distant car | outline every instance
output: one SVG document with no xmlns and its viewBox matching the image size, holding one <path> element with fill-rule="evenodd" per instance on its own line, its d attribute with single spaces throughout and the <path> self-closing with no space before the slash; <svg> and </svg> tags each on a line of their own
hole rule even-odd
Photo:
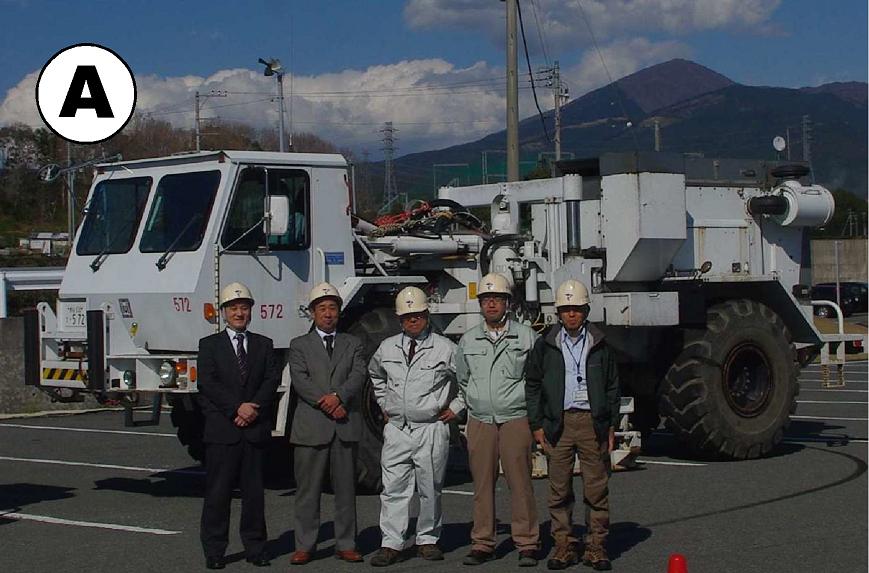
<svg viewBox="0 0 869 573">
<path fill-rule="evenodd" d="M 856 298 L 857 302 L 857 306 L 854 312 L 865 312 L 869 311 L 869 301 L 867 301 L 867 294 L 869 294 L 869 283 L 852 281 L 848 281 L 839 283 L 843 293 L 849 293 L 850 298 Z M 820 283 L 816 286 L 830 287 L 835 294 L 835 283 Z"/>
<path fill-rule="evenodd" d="M 847 317 L 858 311 L 862 311 L 865 306 L 861 307 L 859 287 L 848 285 L 859 285 L 860 283 L 840 283 L 840 299 L 839 303 L 844 317 Z M 812 287 L 811 296 L 812 300 L 825 300 L 833 302 L 837 302 L 836 289 L 835 283 L 821 283 Z M 815 306 L 815 315 L 823 317 L 835 317 L 835 311 L 830 306 Z"/>
</svg>

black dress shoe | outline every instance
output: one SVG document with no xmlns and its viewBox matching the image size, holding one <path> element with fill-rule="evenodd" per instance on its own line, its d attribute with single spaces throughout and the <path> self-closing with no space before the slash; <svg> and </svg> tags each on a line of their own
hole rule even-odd
<svg viewBox="0 0 869 573">
<path fill-rule="evenodd" d="M 245 558 L 247 562 L 257 567 L 266 567 L 271 565 L 269 557 L 266 554 L 262 553 L 261 554 Z"/>
<path fill-rule="evenodd" d="M 222 556 L 218 557 L 206 557 L 206 568 L 212 570 L 217 570 L 224 569 L 226 565 L 225 557 Z"/>
</svg>

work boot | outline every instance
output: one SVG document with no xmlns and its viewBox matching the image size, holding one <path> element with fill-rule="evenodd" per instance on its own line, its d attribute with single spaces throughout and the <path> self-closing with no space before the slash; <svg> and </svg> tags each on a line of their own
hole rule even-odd
<svg viewBox="0 0 869 573">
<path fill-rule="evenodd" d="M 518 567 L 535 567 L 538 563 L 535 550 L 527 549 L 529 550 L 521 550 L 519 554 Z"/>
<path fill-rule="evenodd" d="M 443 560 L 444 556 L 442 550 L 435 544 L 423 544 L 417 546 L 417 553 L 422 559 L 430 561 L 436 561 Z"/>
<path fill-rule="evenodd" d="M 547 568 L 551 570 L 562 570 L 577 563 L 579 558 L 575 544 L 566 542 L 557 543 L 553 556 L 547 562 Z"/>
<path fill-rule="evenodd" d="M 385 567 L 396 563 L 400 560 L 401 554 L 399 551 L 386 547 L 381 547 L 375 555 L 371 558 L 370 565 L 374 567 Z"/>
<path fill-rule="evenodd" d="M 469 554 L 463 559 L 463 564 L 473 566 L 480 565 L 487 561 L 491 560 L 493 557 L 493 553 L 488 551 L 475 550 L 471 550 Z"/>
<path fill-rule="evenodd" d="M 582 558 L 583 564 L 589 566 L 598 571 L 607 571 L 612 569 L 611 563 L 604 548 L 598 545 L 588 544 Z"/>
</svg>

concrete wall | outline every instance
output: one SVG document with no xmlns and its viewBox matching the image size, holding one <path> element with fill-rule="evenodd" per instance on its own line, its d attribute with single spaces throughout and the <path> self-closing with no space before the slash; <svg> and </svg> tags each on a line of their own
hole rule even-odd
<svg viewBox="0 0 869 573">
<path fill-rule="evenodd" d="M 76 403 L 53 403 L 47 395 L 33 387 L 24 386 L 23 344 L 23 319 L 19 317 L 0 319 L 0 414 L 14 414 L 53 410 L 73 410 L 100 407 L 92 397 L 87 396 L 84 402 Z"/>
<path fill-rule="evenodd" d="M 811 241 L 812 284 L 828 282 L 835 282 L 835 244 L 839 242 L 839 281 L 855 281 L 866 282 L 869 271 L 867 264 L 867 239 L 861 239 L 823 240 L 817 239 Z"/>
</svg>

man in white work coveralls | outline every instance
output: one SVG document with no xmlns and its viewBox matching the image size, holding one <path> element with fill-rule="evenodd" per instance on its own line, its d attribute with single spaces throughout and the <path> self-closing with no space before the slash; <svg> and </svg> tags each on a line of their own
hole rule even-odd
<svg viewBox="0 0 869 573">
<path fill-rule="evenodd" d="M 441 492 L 446 470 L 450 437 L 449 422 L 464 410 L 464 401 L 457 395 L 455 372 L 455 344 L 430 329 L 427 296 L 417 287 L 407 287 L 398 294 L 395 302 L 402 332 L 383 341 L 369 362 L 369 371 L 377 402 L 384 414 L 386 421 L 381 459 L 382 482 L 380 526 L 382 534 L 381 548 L 370 562 L 372 566 L 388 566 L 401 560 L 403 551 L 408 545 L 407 533 L 411 500 L 415 490 L 419 498 L 419 512 L 416 531 L 417 554 L 425 560 L 442 560 L 444 555 L 437 544 L 442 528 Z"/>
</svg>

